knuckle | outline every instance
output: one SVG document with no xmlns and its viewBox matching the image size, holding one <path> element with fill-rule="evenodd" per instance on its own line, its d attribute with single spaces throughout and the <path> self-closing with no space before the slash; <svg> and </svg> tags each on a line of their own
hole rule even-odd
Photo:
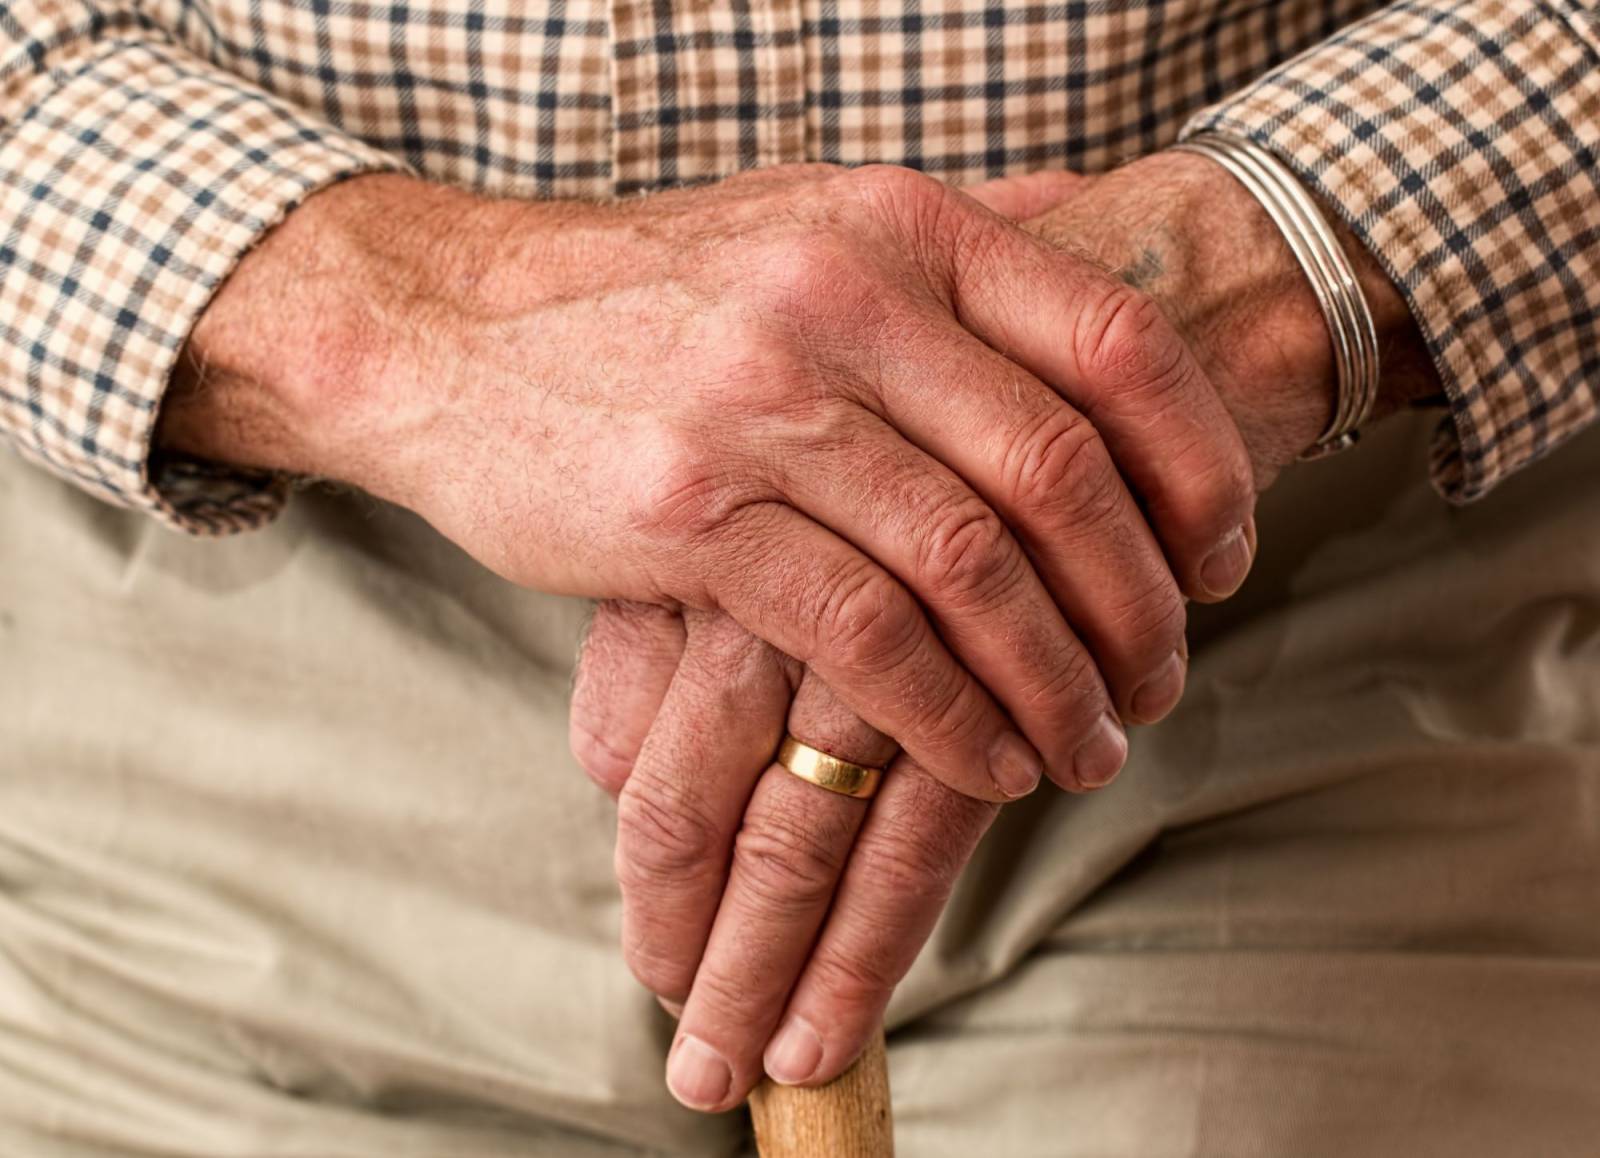
<svg viewBox="0 0 1600 1158">
<path fill-rule="evenodd" d="M 873 164 L 850 170 L 848 177 L 858 198 L 876 207 L 887 208 L 899 214 L 906 209 L 935 205 L 942 201 L 947 193 L 946 187 L 937 179 L 922 171 L 900 166 Z"/>
<path fill-rule="evenodd" d="M 1001 254 L 1007 248 L 1008 230 L 1015 228 L 996 220 L 990 213 L 946 212 L 943 219 L 948 224 L 944 230 L 951 280 L 957 287 L 977 284 L 988 272 L 1006 268 L 1008 262 L 1001 260 Z M 990 278 L 997 291 L 1008 283 Z"/>
<path fill-rule="evenodd" d="M 634 529 L 651 537 L 696 538 L 722 526 L 745 496 L 728 458 L 682 435 L 663 435 L 654 454 L 654 470 L 643 472 L 648 481 L 639 488 L 630 505 L 629 522 Z"/>
<path fill-rule="evenodd" d="M 1225 506 L 1231 502 L 1243 511 L 1247 512 L 1254 508 L 1257 493 L 1254 467 L 1242 438 L 1235 434 L 1231 451 L 1224 456 L 1218 471 L 1220 477 L 1215 484 L 1218 492 L 1216 501 L 1219 506 Z"/>
<path fill-rule="evenodd" d="M 886 225 L 903 243 L 910 242 L 911 252 L 951 274 L 969 240 L 981 248 L 985 240 L 981 232 L 968 228 L 977 215 L 966 210 L 974 203 L 957 196 L 939 180 L 923 172 L 902 167 L 877 165 L 854 170 L 851 177 L 856 198 L 867 210 L 870 217 Z M 933 278 L 935 283 L 944 282 L 944 276 Z"/>
<path fill-rule="evenodd" d="M 1023 701 L 1031 708 L 1042 709 L 1059 718 L 1063 709 L 1074 718 L 1092 718 L 1103 710 L 1106 700 L 1101 674 L 1092 657 L 1083 648 L 1074 647 L 1053 666 L 1044 680 L 1026 691 Z"/>
<path fill-rule="evenodd" d="M 642 785 L 631 779 L 619 799 L 616 869 L 622 887 L 659 887 L 662 883 L 692 879 L 718 868 L 724 861 L 722 832 L 713 817 L 701 806 L 683 794 L 665 791 L 658 785 Z"/>
<path fill-rule="evenodd" d="M 859 951 L 847 952 L 839 948 L 819 953 L 810 965 L 815 982 L 833 1000 L 848 1003 L 865 1003 L 879 1000 L 888 995 L 899 982 L 903 973 L 900 963 L 889 954 L 874 951 L 864 945 Z"/>
<path fill-rule="evenodd" d="M 959 848 L 937 827 L 919 824 L 897 832 L 894 841 L 877 840 L 860 844 L 852 855 L 856 870 L 873 883 L 875 894 L 883 898 L 882 903 L 900 912 L 920 907 L 940 905 L 951 888 L 962 863 Z"/>
<path fill-rule="evenodd" d="M 592 661 L 597 652 L 605 648 L 614 640 L 621 646 L 628 646 L 636 638 L 650 639 L 656 634 L 655 627 L 675 617 L 675 613 L 669 609 L 656 605 L 620 599 L 605 599 L 596 604 L 585 631 L 581 648 L 581 659 L 585 662 Z"/>
<path fill-rule="evenodd" d="M 1021 552 L 1014 549 L 1005 525 L 983 502 L 974 498 L 957 498 L 934 516 L 930 531 L 918 540 L 918 571 L 933 588 L 967 601 L 988 605 L 1013 588 L 1023 576 Z"/>
<path fill-rule="evenodd" d="M 1147 653 L 1158 661 L 1163 660 L 1182 641 L 1187 623 L 1187 611 L 1181 596 L 1169 576 L 1163 575 L 1153 587 L 1141 593 L 1137 592 L 1119 608 L 1113 608 L 1112 622 L 1115 630 L 1131 650 Z"/>
<path fill-rule="evenodd" d="M 1085 311 L 1078 344 L 1080 358 L 1092 377 L 1104 384 L 1115 383 L 1119 390 L 1162 394 L 1184 383 L 1190 364 L 1187 348 L 1153 298 L 1123 283 L 1114 283 L 1095 307 Z"/>
<path fill-rule="evenodd" d="M 734 841 L 733 874 L 764 912 L 781 918 L 815 910 L 830 898 L 842 867 L 844 855 L 841 845 L 829 839 L 829 834 L 772 814 L 744 826 Z"/>
<path fill-rule="evenodd" d="M 1187 612 L 1181 596 L 1171 579 L 1165 576 L 1158 584 L 1133 593 L 1108 609 L 1109 634 L 1123 659 L 1123 673 L 1141 680 L 1181 646 L 1187 622 Z"/>
<path fill-rule="evenodd" d="M 833 290 L 854 280 L 855 265 L 849 259 L 849 249 L 835 228 L 825 225 L 787 234 L 762 251 L 761 262 L 763 280 L 777 295 L 780 302 L 826 304 Z"/>
<path fill-rule="evenodd" d="M 747 699 L 758 685 L 774 673 L 773 662 L 777 654 L 773 647 L 727 614 L 690 611 L 693 632 L 685 654 L 685 678 L 701 674 L 714 675 L 714 682 L 705 690 L 715 696 L 724 714 L 731 713 L 736 704 Z"/>
<path fill-rule="evenodd" d="M 967 758 L 977 749 L 977 742 L 991 724 L 980 696 L 969 694 L 970 687 L 958 678 L 943 686 L 934 688 L 925 694 L 911 698 L 910 708 L 916 732 L 923 737 L 921 747 L 949 762 Z"/>
<path fill-rule="evenodd" d="M 1254 507 L 1256 493 L 1252 466 L 1236 434 L 1230 431 L 1221 439 L 1199 432 L 1166 458 L 1167 469 L 1144 490 L 1145 507 L 1153 526 L 1158 527 L 1174 566 L 1180 573 L 1199 565 L 1199 561 L 1225 533 L 1241 524 Z"/>
<path fill-rule="evenodd" d="M 864 562 L 856 566 L 843 569 L 823 595 L 816 619 L 827 649 L 835 661 L 856 672 L 877 673 L 893 669 L 911 655 L 922 642 L 922 624 L 909 599 L 887 574 Z"/>
<path fill-rule="evenodd" d="M 1216 439 L 1209 439 L 1191 455 L 1180 455 L 1175 459 L 1188 492 L 1185 505 L 1193 510 L 1195 519 L 1218 533 L 1241 521 L 1254 503 L 1255 490 L 1253 469 L 1241 441 L 1236 437 L 1228 441 L 1233 445 L 1218 446 Z M 1199 460 L 1191 469 L 1182 469 L 1188 461 Z"/>
<path fill-rule="evenodd" d="M 655 936 L 644 933 L 630 935 L 623 947 L 624 960 L 634 978 L 651 993 L 674 1000 L 681 1000 L 686 996 L 694 978 L 693 964 L 685 960 L 683 954 L 673 952 Z"/>
<path fill-rule="evenodd" d="M 590 780 L 610 795 L 615 796 L 621 792 L 632 770 L 633 762 L 631 758 L 611 747 L 603 737 L 583 720 L 575 709 L 569 723 L 569 743 L 575 759 Z"/>
<path fill-rule="evenodd" d="M 1126 417 L 1152 421 L 1170 416 L 1185 419 L 1186 434 L 1166 437 L 1160 454 L 1167 467 L 1151 485 L 1146 498 L 1155 513 L 1209 524 L 1225 513 L 1238 520 L 1254 495 L 1254 470 L 1247 451 L 1225 410 L 1215 399 L 1188 344 L 1153 298 L 1131 287 L 1118 283 L 1107 289 L 1095 306 L 1081 313 L 1075 348 L 1088 378 L 1103 400 L 1114 403 Z"/>
<path fill-rule="evenodd" d="M 716 1023 L 734 1028 L 745 1025 L 758 1017 L 762 1011 L 759 1003 L 754 1000 L 748 978 L 729 972 L 727 966 L 708 961 L 693 977 L 693 995 L 697 1004 L 712 1012 Z"/>
<path fill-rule="evenodd" d="M 1116 518 L 1122 508 L 1123 483 L 1118 469 L 1097 429 L 1085 418 L 1074 416 L 1057 420 L 1056 425 L 1032 452 L 1023 455 L 1016 473 L 1018 502 L 1025 506 L 1050 512 L 1054 520 L 1071 527 L 1078 533 L 1099 528 Z"/>
<path fill-rule="evenodd" d="M 773 412 L 783 453 L 795 456 L 804 455 L 846 463 L 858 463 L 863 473 L 874 456 L 863 446 L 863 411 L 849 397 L 851 386 L 842 375 L 828 374 L 814 377 L 810 386 L 790 392 L 786 399 L 774 405 Z"/>
<path fill-rule="evenodd" d="M 796 388 L 814 396 L 819 367 L 813 354 L 843 342 L 854 342 L 889 316 L 889 288 L 872 263 L 862 261 L 862 248 L 869 240 L 839 224 L 825 221 L 786 235 L 761 249 L 757 262 L 758 275 L 751 301 L 736 309 L 744 320 L 736 329 L 752 331 L 743 348 L 764 350 L 762 357 L 747 361 L 758 372 L 769 396 L 788 398 Z M 727 344 L 741 349 L 735 334 Z"/>
<path fill-rule="evenodd" d="M 1006 477 L 1009 481 L 1009 497 L 1014 506 L 1025 511 L 1054 509 L 1084 471 L 1095 465 L 1085 461 L 1087 456 L 1093 454 L 1098 436 L 1091 422 L 1068 408 L 1058 405 L 1018 434 L 1005 460 Z"/>
</svg>

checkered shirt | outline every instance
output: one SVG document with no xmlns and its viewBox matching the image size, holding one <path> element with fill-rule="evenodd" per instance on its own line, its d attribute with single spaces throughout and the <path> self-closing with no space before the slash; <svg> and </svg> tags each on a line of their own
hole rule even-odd
<svg viewBox="0 0 1600 1158">
<path fill-rule="evenodd" d="M 1219 127 L 1254 139 L 1281 157 L 1380 259 L 1408 300 L 1441 371 L 1450 404 L 1431 467 L 1446 496 L 1472 499 L 1591 420 L 1600 390 L 1600 19 L 1593 0 L 1402 0 L 917 0 L 166 0 L 0 1 L 0 433 L 26 455 L 102 496 L 202 534 L 259 524 L 282 503 L 282 481 L 177 462 L 149 467 L 154 420 L 177 352 L 218 284 L 261 234 L 315 190 L 356 173 L 397 169 L 501 194 L 568 198 L 650 190 L 785 161 L 893 162 L 962 182 L 1051 166 L 1096 171 L 1164 146 L 1183 133 Z"/>
</svg>

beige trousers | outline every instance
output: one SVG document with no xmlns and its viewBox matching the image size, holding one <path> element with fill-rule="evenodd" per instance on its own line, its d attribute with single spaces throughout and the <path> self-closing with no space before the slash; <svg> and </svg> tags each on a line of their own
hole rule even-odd
<svg viewBox="0 0 1600 1158">
<path fill-rule="evenodd" d="M 476 1158 L 493 1155 L 736 1154 L 746 1146 L 743 1115 L 702 1118 L 674 1106 L 660 1081 L 669 1024 L 619 962 L 610 860 L 613 808 L 578 772 L 565 748 L 565 696 L 584 605 L 516 590 L 484 573 L 410 516 L 357 497 L 308 494 L 270 531 L 225 542 L 187 541 L 80 495 L 9 456 L 0 456 L 0 1149 L 5 1158 Z M 1350 457 L 1295 470 L 1263 503 L 1258 571 L 1234 603 L 1194 613 L 1192 690 L 1171 720 L 1135 735 L 1130 767 L 1109 791 L 1083 799 L 1046 791 L 1004 813 L 891 1011 L 891 1064 L 901 1154 L 1265 1158 L 1600 1155 L 1600 431 L 1585 437 L 1471 509 L 1450 510 L 1423 483 L 1423 423 L 1404 419 Z"/>
</svg>

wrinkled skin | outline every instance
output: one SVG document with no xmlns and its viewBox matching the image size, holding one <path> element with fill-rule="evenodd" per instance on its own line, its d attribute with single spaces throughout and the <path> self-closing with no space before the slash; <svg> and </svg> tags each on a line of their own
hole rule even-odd
<svg viewBox="0 0 1600 1158">
<path fill-rule="evenodd" d="M 1184 598 L 1222 599 L 1243 581 L 1253 550 L 1253 494 L 1327 419 L 1327 339 L 1296 271 L 1282 267 L 1271 232 L 1195 157 L 1090 181 L 1057 175 L 999 183 L 972 197 L 905 170 L 782 167 L 704 188 L 609 205 L 497 201 L 395 175 L 359 177 L 312 196 L 243 260 L 196 325 L 164 406 L 158 450 L 345 481 L 416 510 L 485 565 L 525 586 L 614 600 L 597 617 L 573 706 L 574 749 L 591 775 L 619 796 L 618 870 L 625 902 L 624 950 L 636 975 L 668 1001 L 687 1001 L 668 1076 L 680 1100 L 707 1110 L 735 1105 L 765 1068 L 789 1080 L 821 1081 L 845 1067 L 925 936 L 997 802 L 1029 792 L 1043 775 L 1075 791 L 1103 785 L 1123 763 L 1125 723 L 1158 720 L 1182 694 Z M 882 762 L 903 748 L 873 805 L 824 794 L 768 764 L 784 728 L 844 756 Z"/>
<path fill-rule="evenodd" d="M 818 677 L 720 617 L 693 612 L 681 617 L 643 604 L 609 602 L 598 607 L 580 667 L 572 716 L 574 750 L 599 785 L 622 798 L 617 867 L 628 901 L 623 943 L 637 974 L 682 1015 L 668 1077 L 681 1100 L 716 1110 L 737 1102 L 764 1070 L 779 1080 L 812 1084 L 833 1078 L 853 1060 L 929 932 L 997 806 L 950 791 L 907 755 L 897 758 L 872 806 L 823 794 L 769 763 L 785 729 L 828 751 L 866 763 L 884 762 L 894 744 L 853 717 Z M 1052 173 L 995 182 L 971 191 L 977 198 L 1149 290 L 1186 338 L 1244 434 L 1257 487 L 1263 489 L 1325 423 L 1333 385 L 1327 336 L 1310 290 L 1253 202 L 1190 158 L 1155 158 L 1102 179 Z M 1362 270 L 1387 341 L 1386 409 L 1431 391 L 1436 382 L 1403 306 L 1373 267 Z M 685 823 L 684 816 L 704 815 L 716 797 L 717 823 Z M 691 779 L 698 800 L 687 808 L 678 802 Z M 643 813 L 661 824 L 629 823 Z"/>
</svg>

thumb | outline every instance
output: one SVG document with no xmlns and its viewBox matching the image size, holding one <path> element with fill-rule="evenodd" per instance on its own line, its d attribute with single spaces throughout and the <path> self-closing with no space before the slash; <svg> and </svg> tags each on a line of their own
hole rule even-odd
<svg viewBox="0 0 1600 1158">
<path fill-rule="evenodd" d="M 964 187 L 962 191 L 996 213 L 1013 220 L 1024 221 L 1048 212 L 1067 200 L 1094 178 L 1088 175 L 1064 170 L 1047 170 L 999 178 Z"/>
</svg>

